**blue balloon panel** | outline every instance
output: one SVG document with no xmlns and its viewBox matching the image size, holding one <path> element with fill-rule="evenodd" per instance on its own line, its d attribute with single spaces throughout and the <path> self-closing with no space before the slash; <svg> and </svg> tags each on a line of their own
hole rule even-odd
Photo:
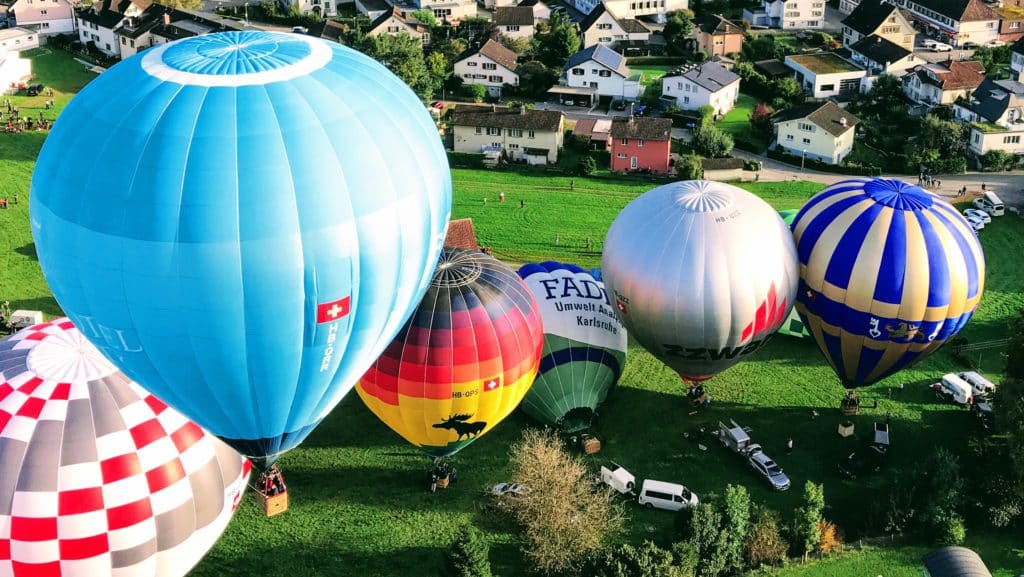
<svg viewBox="0 0 1024 577">
<path fill-rule="evenodd" d="M 422 298 L 438 258 L 450 212 L 451 184 L 447 160 L 435 127 L 418 96 L 379 63 L 349 48 L 303 35 L 245 31 L 201 36 L 155 47 L 118 64 L 89 84 L 62 113 L 40 154 L 31 186 L 31 221 L 41 265 L 56 299 L 88 339 L 133 379 L 261 465 L 298 444 L 341 399 L 389 343 Z"/>
</svg>

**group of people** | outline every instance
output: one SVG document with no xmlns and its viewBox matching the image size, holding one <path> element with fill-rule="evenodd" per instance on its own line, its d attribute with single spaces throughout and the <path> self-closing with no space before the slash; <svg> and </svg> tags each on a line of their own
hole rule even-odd
<svg viewBox="0 0 1024 577">
<path fill-rule="evenodd" d="M 286 487 L 283 481 L 283 477 L 276 466 L 273 466 L 261 475 L 259 488 L 265 497 L 273 497 L 282 494 L 286 492 Z"/>
<path fill-rule="evenodd" d="M 919 175 L 918 186 L 923 186 L 928 188 L 932 188 L 933 186 L 937 189 L 941 189 L 941 180 L 934 179 L 932 175 L 921 172 Z"/>
<path fill-rule="evenodd" d="M 49 130 L 53 122 L 44 117 L 43 111 L 39 111 L 38 118 L 34 119 L 32 117 L 22 116 L 21 112 L 8 97 L 5 102 L 6 110 L 6 114 L 0 109 L 0 120 L 3 124 L 5 132 L 13 133 L 36 130 Z M 53 100 L 46 100 L 46 109 L 53 107 Z"/>
</svg>

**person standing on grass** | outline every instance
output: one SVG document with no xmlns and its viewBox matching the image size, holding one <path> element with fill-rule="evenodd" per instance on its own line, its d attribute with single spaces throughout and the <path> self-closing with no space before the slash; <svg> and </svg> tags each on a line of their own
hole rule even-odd
<svg viewBox="0 0 1024 577">
<path fill-rule="evenodd" d="M 791 437 L 787 437 L 786 444 L 786 450 L 787 454 L 791 454 L 793 450 L 793 440 Z"/>
</svg>

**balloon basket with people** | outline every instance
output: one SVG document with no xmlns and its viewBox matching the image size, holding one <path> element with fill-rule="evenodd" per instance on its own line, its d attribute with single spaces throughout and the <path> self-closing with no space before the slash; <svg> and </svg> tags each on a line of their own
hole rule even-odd
<svg viewBox="0 0 1024 577">
<path fill-rule="evenodd" d="M 267 517 L 271 517 L 285 512 L 288 508 L 288 492 L 280 471 L 275 465 L 260 474 L 253 488 L 257 495 Z"/>
<path fill-rule="evenodd" d="M 860 409 L 860 400 L 855 391 L 849 390 L 851 391 L 847 391 L 840 404 L 840 413 L 845 416 L 850 416 L 858 414 Z"/>
<path fill-rule="evenodd" d="M 435 493 L 437 489 L 447 489 L 453 483 L 457 481 L 457 470 L 448 459 L 445 458 L 433 459 L 433 464 L 429 474 L 430 480 L 430 491 Z"/>
</svg>

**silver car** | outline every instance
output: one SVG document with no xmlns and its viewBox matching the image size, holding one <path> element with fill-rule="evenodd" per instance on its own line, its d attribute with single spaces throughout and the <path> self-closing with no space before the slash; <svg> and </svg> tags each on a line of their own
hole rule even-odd
<svg viewBox="0 0 1024 577">
<path fill-rule="evenodd" d="M 789 479 L 785 474 L 780 466 L 776 463 L 761 450 L 759 446 L 754 445 L 748 453 L 748 460 L 752 467 L 763 477 L 777 490 L 782 491 L 789 489 L 791 484 Z"/>
</svg>

